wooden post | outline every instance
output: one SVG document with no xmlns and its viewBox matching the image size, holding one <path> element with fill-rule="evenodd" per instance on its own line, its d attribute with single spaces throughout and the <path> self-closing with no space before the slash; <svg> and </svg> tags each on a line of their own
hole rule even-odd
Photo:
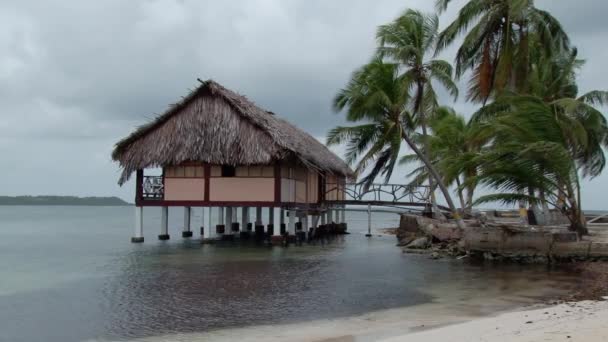
<svg viewBox="0 0 608 342">
<path fill-rule="evenodd" d="M 131 239 L 132 244 L 133 243 L 140 243 L 144 242 L 143 231 L 143 207 L 139 206 L 135 206 L 135 228 L 134 235 Z"/>
<path fill-rule="evenodd" d="M 267 233 L 267 237 L 270 238 L 274 235 L 275 228 L 274 219 L 274 207 L 269 207 L 268 210 L 268 216 Z"/>
<path fill-rule="evenodd" d="M 161 232 L 159 236 L 158 235 L 159 240 L 168 240 L 170 239 L 170 235 L 168 233 L 168 207 L 165 206 L 161 208 Z"/>
<path fill-rule="evenodd" d="M 289 223 L 288 228 L 288 232 L 290 236 L 295 236 L 296 232 L 296 231 L 295 223 L 296 213 L 295 209 L 290 209 L 288 215 Z"/>
<path fill-rule="evenodd" d="M 200 234 L 203 239 L 205 236 L 204 232 L 205 218 L 205 207 L 202 207 L 201 210 L 201 219 Z"/>
<path fill-rule="evenodd" d="M 372 221 L 371 216 L 371 204 L 368 204 L 368 234 L 367 232 L 366 237 L 372 237 L 371 230 Z"/>
<path fill-rule="evenodd" d="M 193 234 L 191 230 L 191 207 L 184 207 L 184 225 L 182 233 L 182 237 L 184 238 L 188 238 L 193 236 Z"/>
<path fill-rule="evenodd" d="M 256 207 L 256 219 L 255 224 L 258 225 L 263 225 L 262 220 L 262 207 Z"/>
<path fill-rule="evenodd" d="M 232 228 L 231 230 L 233 220 L 232 207 L 226 207 L 225 214 L 225 231 L 224 235 L 232 235 Z"/>
<path fill-rule="evenodd" d="M 216 230 L 214 226 L 213 227 L 212 216 L 213 207 L 209 207 L 208 212 L 208 237 L 211 239 L 216 237 Z"/>
<path fill-rule="evenodd" d="M 143 169 L 138 169 L 136 172 L 136 190 L 135 203 L 136 205 L 140 205 L 143 199 L 143 183 L 144 173 Z"/>
</svg>

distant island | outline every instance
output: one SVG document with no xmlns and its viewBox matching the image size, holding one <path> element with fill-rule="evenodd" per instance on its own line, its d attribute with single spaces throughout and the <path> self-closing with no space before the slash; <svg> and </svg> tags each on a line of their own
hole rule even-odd
<svg viewBox="0 0 608 342">
<path fill-rule="evenodd" d="M 86 197 L 64 196 L 0 196 L 0 206 L 15 205 L 29 205 L 52 206 L 128 206 L 132 204 L 117 197 Z"/>
</svg>

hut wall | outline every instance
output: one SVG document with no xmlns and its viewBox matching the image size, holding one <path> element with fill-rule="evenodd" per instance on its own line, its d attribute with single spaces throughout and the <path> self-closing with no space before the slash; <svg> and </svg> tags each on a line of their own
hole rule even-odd
<svg viewBox="0 0 608 342">
<path fill-rule="evenodd" d="M 308 174 L 307 185 L 307 203 L 317 203 L 319 200 L 319 188 L 318 184 L 319 174 L 316 172 L 309 170 Z"/>
<path fill-rule="evenodd" d="M 204 201 L 205 187 L 205 180 L 197 178 L 165 178 L 165 201 Z"/>
<path fill-rule="evenodd" d="M 330 201 L 338 201 L 345 200 L 345 177 L 339 177 L 335 175 L 327 175 L 326 180 L 326 186 L 327 192 L 325 195 L 325 200 Z"/>
<path fill-rule="evenodd" d="M 210 201 L 231 202 L 274 202 L 274 178 L 239 177 L 219 177 L 210 179 Z"/>
<path fill-rule="evenodd" d="M 189 163 L 185 163 L 179 166 L 165 167 L 164 170 L 164 199 L 167 201 L 203 201 L 205 192 L 204 168 L 202 164 Z"/>
</svg>

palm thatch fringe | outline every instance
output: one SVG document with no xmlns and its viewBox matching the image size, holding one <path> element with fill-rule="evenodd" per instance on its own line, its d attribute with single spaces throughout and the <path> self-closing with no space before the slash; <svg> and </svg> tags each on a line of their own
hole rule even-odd
<svg viewBox="0 0 608 342">
<path fill-rule="evenodd" d="M 199 80 L 202 84 L 179 102 L 149 123 L 141 126 L 127 137 L 117 143 L 112 154 L 112 159 L 118 162 L 123 170 L 119 181 L 120 185 L 124 184 L 130 177 L 133 172 L 139 169 L 177 165 L 184 162 L 199 162 L 222 165 L 267 165 L 282 160 L 296 159 L 311 169 L 349 177 L 353 176 L 352 170 L 337 156 L 313 137 L 272 113 L 260 108 L 243 96 L 227 89 L 212 80 L 204 81 Z"/>
</svg>

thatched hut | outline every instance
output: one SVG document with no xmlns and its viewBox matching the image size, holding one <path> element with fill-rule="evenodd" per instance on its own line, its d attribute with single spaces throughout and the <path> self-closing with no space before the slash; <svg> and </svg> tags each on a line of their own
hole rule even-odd
<svg viewBox="0 0 608 342">
<path fill-rule="evenodd" d="M 123 168 L 118 184 L 123 185 L 135 172 L 136 176 L 136 207 L 161 206 L 164 214 L 168 206 L 183 206 L 189 213 L 190 207 L 217 207 L 231 211 L 235 207 L 243 207 L 243 219 L 249 207 L 281 208 L 305 213 L 300 216 L 325 210 L 328 202 L 343 198 L 344 182 L 354 174 L 344 162 L 316 139 L 273 113 L 260 108 L 243 96 L 225 88 L 212 80 L 204 81 L 201 85 L 164 113 L 148 123 L 138 128 L 131 134 L 116 144 L 112 157 Z M 144 169 L 161 169 L 163 174 L 154 176 L 144 175 Z M 234 223 L 231 217 L 223 223 Z"/>
</svg>

